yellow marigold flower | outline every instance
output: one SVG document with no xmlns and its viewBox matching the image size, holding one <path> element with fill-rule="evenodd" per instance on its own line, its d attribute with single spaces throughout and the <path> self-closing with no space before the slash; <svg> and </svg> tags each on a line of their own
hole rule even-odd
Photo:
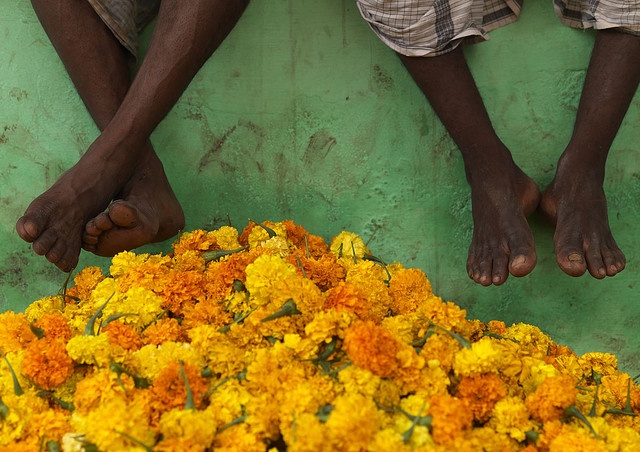
<svg viewBox="0 0 640 452">
<path fill-rule="evenodd" d="M 437 365 L 441 367 L 448 372 L 453 368 L 453 362 L 457 352 L 461 347 L 459 342 L 448 334 L 440 331 L 437 331 L 428 337 L 422 347 L 420 354 L 429 361 L 437 361 Z"/>
<path fill-rule="evenodd" d="M 237 229 L 230 226 L 223 226 L 218 229 L 209 233 L 215 238 L 218 245 L 221 249 L 226 250 L 230 250 L 239 248 L 242 246 L 239 242 L 239 234 Z"/>
<path fill-rule="evenodd" d="M 35 414 L 31 417 L 25 433 L 25 443 L 40 444 L 43 438 L 61 443 L 63 437 L 71 428 L 69 421 L 70 413 L 60 410 L 46 410 Z"/>
<path fill-rule="evenodd" d="M 171 265 L 172 270 L 180 272 L 190 271 L 199 272 L 203 272 L 205 269 L 206 263 L 200 252 L 189 250 L 183 253 L 174 255 L 172 260 Z"/>
<path fill-rule="evenodd" d="M 562 434 L 558 435 L 550 441 L 548 448 L 549 452 L 562 452 L 566 451 L 587 452 L 604 452 L 609 450 L 602 441 L 594 437 L 592 433 L 587 429 L 577 429 L 564 426 L 562 430 Z"/>
<path fill-rule="evenodd" d="M 66 350 L 64 341 L 57 339 L 50 339 L 44 338 L 30 343 L 25 352 L 22 362 L 22 373 L 36 384 L 46 390 L 49 390 L 64 383 L 67 378 L 74 372 L 73 360 L 69 356 Z"/>
<path fill-rule="evenodd" d="M 390 451 L 401 452 L 413 452 L 417 450 L 427 450 L 422 447 L 432 446 L 433 442 L 429 443 L 420 439 L 425 443 L 418 446 L 414 443 L 416 435 L 412 435 L 410 444 L 405 444 L 402 438 L 402 433 L 391 427 L 387 427 L 378 431 L 374 439 L 369 445 L 367 450 L 370 452 L 386 452 Z"/>
<path fill-rule="evenodd" d="M 93 410 L 82 416 L 74 412 L 71 418 L 72 426 L 78 431 L 82 432 L 88 441 L 96 445 L 99 450 L 114 451 L 134 450 L 140 447 L 132 439 L 151 447 L 155 442 L 155 433 L 148 422 L 147 408 L 143 404 L 128 402 L 123 398 L 117 397 L 105 400 Z"/>
<path fill-rule="evenodd" d="M 578 358 L 578 362 L 582 369 L 584 374 L 589 376 L 594 372 L 603 375 L 615 375 L 618 371 L 618 366 L 617 357 L 611 353 L 591 352 L 583 355 Z"/>
<path fill-rule="evenodd" d="M 133 390 L 135 386 L 132 378 L 125 374 L 119 375 L 108 368 L 104 368 L 90 373 L 87 376 L 77 383 L 73 399 L 73 402 L 76 412 L 84 416 L 95 410 L 109 400 L 117 398 L 126 398 L 126 393 Z"/>
<path fill-rule="evenodd" d="M 316 313 L 313 318 L 306 325 L 304 331 L 307 337 L 317 344 L 330 342 L 333 337 L 344 337 L 344 332 L 355 319 L 352 315 L 332 309 Z"/>
<path fill-rule="evenodd" d="M 589 371 L 588 375 L 585 375 L 583 367 L 580 362 L 577 356 L 573 355 L 566 355 L 565 354 L 555 357 L 553 365 L 562 373 L 571 375 L 578 380 L 584 377 L 591 377 L 591 372 Z"/>
<path fill-rule="evenodd" d="M 537 327 L 529 324 L 521 323 L 517 323 L 508 328 L 504 336 L 508 338 L 516 340 L 522 348 L 531 346 L 546 354 L 548 349 L 554 342 Z"/>
<path fill-rule="evenodd" d="M 78 363 L 83 364 L 98 364 L 101 366 L 108 366 L 111 361 L 111 347 L 109 343 L 109 339 L 107 335 L 87 336 L 73 336 L 66 345 L 66 350 L 71 358 Z"/>
<path fill-rule="evenodd" d="M 459 325 L 464 323 L 466 319 L 466 311 L 462 309 L 458 306 L 451 302 L 444 302 L 442 298 L 435 296 L 428 297 L 418 308 L 416 314 L 448 330 L 453 330 Z"/>
<path fill-rule="evenodd" d="M 325 425 L 321 421 L 315 414 L 306 412 L 298 413 L 293 413 L 294 420 L 289 424 L 281 427 L 282 434 L 286 444 L 290 445 L 288 449 L 294 452 L 332 452 L 335 450 L 331 441 L 327 438 Z"/>
<path fill-rule="evenodd" d="M 541 422 L 545 422 L 558 419 L 564 414 L 564 410 L 576 402 L 576 382 L 573 377 L 567 375 L 559 374 L 552 377 L 546 378 L 537 389 L 526 397 L 525 404 L 531 415 L 535 419 Z"/>
<path fill-rule="evenodd" d="M 164 413 L 160 419 L 159 426 L 159 430 L 163 437 L 163 441 L 175 439 L 188 440 L 189 444 L 195 447 L 189 451 L 205 450 L 211 445 L 214 439 L 217 427 L 215 418 L 209 411 L 195 410 L 173 409 Z"/>
<path fill-rule="evenodd" d="M 471 411 L 475 420 L 481 423 L 487 422 L 496 403 L 507 395 L 507 388 L 504 382 L 499 376 L 494 373 L 486 373 L 481 375 L 470 377 L 466 376 L 461 379 L 455 391 L 455 395 L 459 398 L 465 400 L 467 405 Z"/>
<path fill-rule="evenodd" d="M 555 376 L 559 374 L 558 370 L 553 366 L 535 358 L 523 357 L 521 362 L 523 363 L 523 369 L 520 378 L 520 382 L 526 395 L 534 391 L 548 378 Z"/>
<path fill-rule="evenodd" d="M 276 282 L 298 277 L 295 267 L 287 262 L 279 256 L 266 255 L 262 255 L 246 267 L 246 278 L 245 285 L 256 305 L 263 305 L 270 302 L 272 296 L 278 296 L 277 291 Z"/>
<path fill-rule="evenodd" d="M 357 234 L 349 232 L 343 231 L 332 239 L 330 246 L 330 251 L 335 255 L 339 257 L 348 257 L 353 259 L 355 250 L 355 258 L 359 260 L 364 258 L 365 254 L 370 254 L 370 250 L 366 246 L 363 240 Z"/>
<path fill-rule="evenodd" d="M 109 271 L 110 275 L 114 278 L 122 276 L 128 272 L 131 268 L 139 265 L 145 262 L 149 257 L 149 253 L 141 254 L 136 254 L 130 251 L 124 251 L 117 254 L 113 257 Z"/>
<path fill-rule="evenodd" d="M 399 347 L 395 340 L 386 330 L 370 321 L 365 322 L 359 321 L 350 326 L 345 333 L 344 348 L 350 360 L 356 365 L 369 370 L 375 374 L 382 377 L 388 377 L 395 371 L 397 362 L 396 357 Z"/>
<path fill-rule="evenodd" d="M 379 392 L 382 382 L 382 378 L 369 370 L 356 366 L 349 366 L 339 372 L 337 377 L 343 388 L 346 393 L 357 393 L 367 397 L 374 398 Z"/>
<path fill-rule="evenodd" d="M 202 370 L 207 364 L 205 358 L 201 355 L 189 343 L 166 342 L 157 346 L 150 344 L 144 346 L 138 350 L 128 355 L 124 362 L 125 366 L 138 376 L 151 380 L 156 379 L 161 372 L 168 366 L 177 362 L 182 361 L 186 364 L 188 363 Z"/>
<path fill-rule="evenodd" d="M 359 394 L 351 393 L 339 396 L 335 399 L 333 404 L 334 408 L 325 424 L 327 429 L 331 436 L 334 444 L 335 450 L 346 451 L 360 451 L 367 450 L 368 445 L 373 441 L 381 421 L 379 417 L 380 415 L 373 401 Z"/>
<path fill-rule="evenodd" d="M 57 295 L 55 296 L 47 296 L 33 302 L 24 310 L 24 314 L 29 322 L 34 322 L 45 314 L 50 312 L 59 311 L 63 308 L 64 304 L 61 296 Z"/>
<path fill-rule="evenodd" d="M 276 249 L 281 246 L 283 251 L 289 252 L 289 245 L 287 241 L 287 231 L 286 226 L 282 223 L 275 223 L 270 221 L 266 221 L 261 225 L 256 225 L 250 230 L 247 238 L 249 247 L 252 249 L 262 246 L 268 249 Z M 274 240 L 272 246 L 265 243 Z M 273 232 L 267 231 L 265 227 L 270 229 Z M 275 232 L 275 236 L 271 235 Z"/>
<path fill-rule="evenodd" d="M 435 394 L 428 398 L 428 414 L 432 416 L 432 435 L 433 439 L 437 444 L 444 445 L 453 442 L 456 438 L 461 437 L 464 431 L 472 428 L 473 415 L 465 402 L 448 394 Z"/>
<path fill-rule="evenodd" d="M 392 300 L 391 309 L 394 314 L 405 314 L 415 312 L 425 299 L 433 295 L 431 285 L 424 272 L 418 269 L 400 269 L 394 273 L 389 283 L 389 290 Z"/>
<path fill-rule="evenodd" d="M 453 369 L 457 376 L 470 376 L 492 372 L 496 369 L 502 367 L 502 349 L 491 338 L 485 337 L 471 344 L 471 348 L 461 348 L 455 355 Z"/>
<path fill-rule="evenodd" d="M 204 324 L 190 329 L 188 335 L 192 347 L 197 352 L 209 363 L 209 368 L 215 375 L 220 375 L 224 378 L 235 375 L 242 371 L 245 365 L 244 358 L 246 352 L 231 341 L 225 334 L 218 331 L 218 329 L 208 325 Z"/>
<path fill-rule="evenodd" d="M 28 344 L 36 339 L 36 337 L 30 328 L 28 318 L 22 313 L 15 313 L 11 311 L 0 313 L 0 350 L 4 353 L 14 352 L 25 349 Z"/>
<path fill-rule="evenodd" d="M 255 432 L 247 422 L 243 422 L 226 429 L 216 435 L 212 449 L 217 452 L 265 452 L 265 439 L 261 432 Z"/>
<path fill-rule="evenodd" d="M 2 394 L 2 402 L 6 409 L 0 426 L 0 447 L 9 445 L 15 442 L 21 442 L 27 430 L 32 418 L 37 414 L 48 410 L 48 404 L 44 399 L 36 396 L 35 393 L 29 392 L 19 396 L 12 393 Z M 31 444 L 31 450 L 38 450 L 39 443 Z M 14 449 L 6 448 L 7 452 L 13 452 Z"/>
<path fill-rule="evenodd" d="M 499 433 L 507 434 L 512 438 L 520 442 L 524 441 L 526 437 L 526 432 L 534 429 L 534 424 L 530 417 L 529 412 L 522 399 L 518 397 L 506 397 L 497 401 L 493 409 L 491 417 L 488 424 Z"/>
</svg>

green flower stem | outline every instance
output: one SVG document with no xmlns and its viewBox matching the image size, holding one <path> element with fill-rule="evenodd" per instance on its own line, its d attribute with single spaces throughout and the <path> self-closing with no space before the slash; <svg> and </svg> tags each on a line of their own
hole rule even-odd
<svg viewBox="0 0 640 452">
<path fill-rule="evenodd" d="M 5 420 L 10 410 L 10 408 L 3 402 L 1 396 L 0 399 L 0 420 Z"/>
<path fill-rule="evenodd" d="M 252 222 L 264 229 L 267 233 L 270 239 L 276 236 L 277 235 L 275 231 L 272 229 L 264 225 L 263 224 L 250 219 L 247 220 L 251 222 Z"/>
<path fill-rule="evenodd" d="M 6 362 L 12 377 L 14 389 L 14 393 L 16 396 L 20 396 L 24 394 L 24 392 L 20 385 L 20 384 L 14 371 L 6 355 L 3 352 L 3 356 Z"/>
<path fill-rule="evenodd" d="M 262 323 L 273 320 L 277 319 L 277 318 L 302 314 L 297 308 L 297 306 L 293 299 L 290 299 L 285 302 L 280 310 L 266 317 L 261 320 Z"/>
<path fill-rule="evenodd" d="M 195 410 L 195 404 L 192 391 L 190 387 L 186 373 L 184 369 L 184 365 L 183 361 L 180 361 L 180 373 L 183 378 L 187 394 L 184 410 Z"/>
<path fill-rule="evenodd" d="M 98 319 L 102 317 L 104 309 L 109 302 L 113 297 L 116 293 L 112 293 L 102 306 L 101 305 L 98 309 L 90 319 L 84 331 L 83 335 L 87 336 L 91 336 L 96 335 L 95 330 L 95 324 Z"/>
<path fill-rule="evenodd" d="M 590 430 L 596 439 L 600 439 L 593 427 L 588 420 L 579 410 L 575 405 L 571 405 L 565 409 L 565 415 L 568 417 L 574 417 L 578 419 L 586 425 Z"/>
<path fill-rule="evenodd" d="M 248 246 L 244 246 L 242 247 L 230 250 L 214 250 L 203 252 L 201 256 L 205 260 L 206 264 L 212 261 L 216 261 L 225 256 L 234 254 L 248 249 Z"/>
</svg>

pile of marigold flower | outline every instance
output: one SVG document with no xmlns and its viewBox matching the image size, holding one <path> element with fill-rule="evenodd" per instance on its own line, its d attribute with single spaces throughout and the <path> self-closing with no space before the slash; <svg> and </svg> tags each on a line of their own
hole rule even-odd
<svg viewBox="0 0 640 452">
<path fill-rule="evenodd" d="M 553 341 L 533 325 L 468 320 L 463 309 L 434 295 L 424 272 L 374 258 L 360 237 L 343 231 L 329 244 L 290 221 L 249 223 L 241 233 L 228 225 L 214 231 L 198 230 L 180 235 L 169 256 L 122 252 L 113 258 L 108 276 L 96 267 L 85 267 L 60 294 L 35 301 L 22 313 L 0 313 L 0 450 L 7 451 L 374 451 L 632 451 L 640 447 L 640 389 L 632 377 L 618 370 L 615 355 L 594 352 L 580 356 Z"/>
</svg>

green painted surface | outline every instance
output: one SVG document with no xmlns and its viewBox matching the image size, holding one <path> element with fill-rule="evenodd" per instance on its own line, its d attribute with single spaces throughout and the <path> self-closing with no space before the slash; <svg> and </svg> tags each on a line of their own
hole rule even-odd
<svg viewBox="0 0 640 452">
<path fill-rule="evenodd" d="M 617 277 L 597 282 L 590 277 L 570 278 L 557 269 L 552 247 L 553 231 L 534 217 L 531 221 L 540 263 L 531 275 L 520 279 L 511 278 L 504 286 L 486 288 L 474 285 L 465 274 L 466 252 L 471 235 L 470 200 L 459 153 L 394 54 L 375 37 L 358 15 L 352 0 L 254 0 L 233 33 L 208 63 L 152 138 L 187 214 L 187 229 L 219 227 L 230 217 L 234 225 L 242 228 L 249 217 L 256 220 L 291 219 L 327 239 L 344 229 L 361 234 L 378 257 L 425 270 L 438 294 L 468 309 L 470 317 L 532 323 L 578 352 L 609 351 L 619 355 L 621 367 L 634 375 L 640 372 L 640 337 L 635 330 L 640 323 L 640 288 L 636 284 L 640 270 L 638 153 L 640 101 L 636 96 L 611 152 L 606 181 L 611 227 L 629 262 L 626 270 Z M 0 115 L 0 310 L 20 310 L 39 297 L 57 292 L 66 276 L 31 252 L 14 231 L 14 224 L 29 202 L 72 165 L 98 134 L 27 1 L 1 2 Z M 492 33 L 490 41 L 466 49 L 470 64 L 498 131 L 520 165 L 543 186 L 551 180 L 557 159 L 569 138 L 594 35 L 562 27 L 554 16 L 551 2 L 526 1 L 520 21 Z M 107 265 L 110 261 L 83 253 L 80 265 Z M 169 242 L 143 248 L 151 253 L 168 251 Z"/>
</svg>

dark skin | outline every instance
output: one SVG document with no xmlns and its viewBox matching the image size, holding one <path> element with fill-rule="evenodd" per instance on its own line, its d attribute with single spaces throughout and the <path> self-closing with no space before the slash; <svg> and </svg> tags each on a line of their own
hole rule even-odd
<svg viewBox="0 0 640 452">
<path fill-rule="evenodd" d="M 603 187 L 606 160 L 611 146 L 640 81 L 640 37 L 615 31 L 598 31 L 581 98 L 572 138 L 560 158 L 555 176 L 548 188 L 541 193 L 535 182 L 516 165 L 509 150 L 497 137 L 460 47 L 449 53 L 435 57 L 400 57 L 460 150 L 471 192 L 474 229 L 467 262 L 467 271 L 471 279 L 484 286 L 504 284 L 509 275 L 520 277 L 531 273 L 537 262 L 534 240 L 526 218 L 537 209 L 555 225 L 554 246 L 558 266 L 568 275 L 579 276 L 588 271 L 595 278 L 614 276 L 625 268 L 626 259 L 614 240 L 609 226 L 606 199 Z"/>
<path fill-rule="evenodd" d="M 187 2 L 164 0 L 161 5 L 156 24 L 147 52 L 135 77 L 131 81 L 130 62 L 124 49 L 85 0 L 64 0 L 53 2 L 33 0 L 34 9 L 88 110 L 101 132 L 79 161 L 56 181 L 53 186 L 33 201 L 15 226 L 21 238 L 32 243 L 34 251 L 65 271 L 75 268 L 82 247 L 98 255 L 110 256 L 120 251 L 170 238 L 184 226 L 184 215 L 149 139 L 152 132 L 175 104 L 195 75 L 231 30 L 248 4 L 248 0 L 195 0 Z"/>
</svg>

